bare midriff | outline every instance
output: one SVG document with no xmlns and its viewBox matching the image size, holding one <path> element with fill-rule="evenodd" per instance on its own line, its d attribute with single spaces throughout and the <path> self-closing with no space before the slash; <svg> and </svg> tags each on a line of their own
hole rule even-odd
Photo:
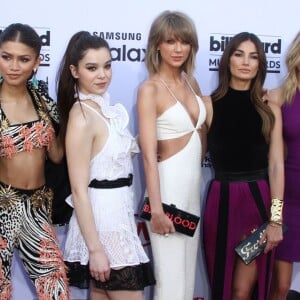
<svg viewBox="0 0 300 300">
<path fill-rule="evenodd" d="M 13 158 L 0 158 L 0 181 L 13 187 L 21 189 L 33 189 L 38 188 L 45 184 L 45 177 L 44 173 L 45 163 L 45 148 L 35 149 L 31 152 L 21 152 L 14 155 Z"/>
</svg>

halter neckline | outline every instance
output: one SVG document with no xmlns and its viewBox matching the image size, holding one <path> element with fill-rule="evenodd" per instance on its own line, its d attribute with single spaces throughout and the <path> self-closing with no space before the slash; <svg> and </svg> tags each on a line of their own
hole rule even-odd
<svg viewBox="0 0 300 300">
<path fill-rule="evenodd" d="M 98 104 L 101 108 L 102 109 L 105 107 L 110 105 L 110 97 L 108 93 L 106 91 L 103 95 L 91 94 L 84 94 L 80 92 L 79 91 L 78 96 L 79 100 L 83 101 L 84 100 L 90 100 Z"/>
</svg>

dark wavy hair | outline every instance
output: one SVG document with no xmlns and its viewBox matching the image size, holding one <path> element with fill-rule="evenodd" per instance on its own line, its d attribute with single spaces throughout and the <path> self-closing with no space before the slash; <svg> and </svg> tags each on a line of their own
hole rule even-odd
<svg viewBox="0 0 300 300">
<path fill-rule="evenodd" d="M 57 93 L 57 100 L 58 108 L 60 119 L 60 133 L 63 139 L 65 138 L 67 124 L 68 120 L 69 112 L 74 103 L 78 100 L 75 96 L 76 92 L 78 95 L 77 79 L 72 76 L 70 69 L 70 65 L 77 67 L 80 60 L 85 56 L 86 52 L 90 49 L 96 49 L 105 48 L 110 51 L 109 45 L 105 40 L 100 37 L 92 35 L 86 31 L 79 31 L 72 36 L 68 44 L 64 55 L 60 64 L 56 79 Z"/>
<path fill-rule="evenodd" d="M 262 128 L 262 132 L 266 140 L 269 141 L 271 130 L 273 129 L 275 121 L 275 117 L 270 108 L 262 99 L 264 92 L 263 85 L 266 77 L 267 67 L 267 63 L 266 56 L 264 50 L 263 44 L 260 40 L 255 34 L 247 32 L 241 32 L 232 37 L 230 41 L 227 45 L 224 51 L 219 64 L 219 71 L 218 75 L 219 81 L 217 88 L 213 92 L 211 96 L 213 101 L 217 101 L 223 97 L 227 92 L 229 88 L 231 79 L 230 66 L 230 59 L 233 54 L 242 42 L 251 41 L 255 46 L 257 50 L 258 56 L 258 60 L 259 64 L 258 69 L 256 76 L 252 80 L 250 86 L 250 91 L 251 99 L 254 104 L 255 108 L 260 115 L 263 123 Z"/>
</svg>

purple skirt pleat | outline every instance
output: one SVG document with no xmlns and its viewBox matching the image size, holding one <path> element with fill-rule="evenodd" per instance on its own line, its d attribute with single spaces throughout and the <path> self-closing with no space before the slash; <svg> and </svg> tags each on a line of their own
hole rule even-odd
<svg viewBox="0 0 300 300">
<path fill-rule="evenodd" d="M 211 292 L 212 300 L 230 300 L 235 260 L 238 258 L 235 252 L 235 248 L 243 238 L 249 235 L 253 229 L 260 227 L 264 222 L 268 220 L 270 203 L 270 193 L 268 184 L 266 180 L 261 180 L 254 182 L 221 182 L 214 179 L 209 188 L 204 217 L 204 246 L 209 280 L 211 287 Z M 268 298 L 271 278 L 271 270 L 273 263 L 273 253 L 260 255 L 256 260 L 258 273 L 257 284 L 254 292 L 256 300 L 264 300 Z"/>
</svg>

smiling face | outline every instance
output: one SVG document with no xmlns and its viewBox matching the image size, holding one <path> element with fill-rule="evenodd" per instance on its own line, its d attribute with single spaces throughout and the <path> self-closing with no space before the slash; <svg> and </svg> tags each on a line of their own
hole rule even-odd
<svg viewBox="0 0 300 300">
<path fill-rule="evenodd" d="M 231 75 L 230 85 L 233 87 L 238 86 L 242 84 L 248 88 L 249 88 L 252 80 L 257 75 L 259 64 L 259 57 L 258 52 L 255 45 L 252 41 L 248 40 L 241 43 L 233 53 L 230 58 L 229 64 L 229 68 Z"/>
<path fill-rule="evenodd" d="M 71 65 L 70 69 L 74 78 L 78 79 L 78 85 L 79 91 L 85 94 L 92 94 L 103 95 L 106 91 L 111 81 L 112 75 L 111 61 L 111 56 L 110 52 L 107 48 L 103 47 L 96 49 L 88 49 L 82 59 L 79 61 L 78 66 Z"/>
<path fill-rule="evenodd" d="M 20 42 L 10 41 L 2 43 L 0 50 L 0 73 L 3 77 L 4 83 L 14 86 L 19 86 L 25 84 L 32 75 L 33 70 L 37 68 L 40 62 L 40 59 L 32 48 Z"/>
<path fill-rule="evenodd" d="M 179 68 L 185 63 L 189 56 L 191 51 L 191 44 L 185 41 L 184 41 L 177 39 L 173 36 L 168 36 L 158 45 L 158 49 L 160 53 L 161 59 L 161 63 L 170 66 L 170 67 Z"/>
</svg>

